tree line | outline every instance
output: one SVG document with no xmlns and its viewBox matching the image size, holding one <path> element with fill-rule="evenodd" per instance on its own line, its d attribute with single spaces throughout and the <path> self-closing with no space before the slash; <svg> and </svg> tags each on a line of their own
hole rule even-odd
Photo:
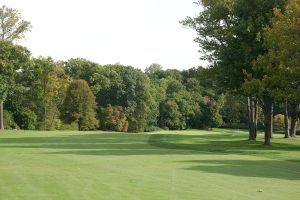
<svg viewBox="0 0 300 200">
<path fill-rule="evenodd" d="M 49 57 L 34 58 L 28 49 L 15 43 L 18 39 L 22 39 L 31 28 L 30 22 L 23 20 L 17 10 L 3 6 L 0 10 L 1 23 L 0 58 L 0 75 L 1 129 L 7 128 L 16 129 L 37 129 L 41 130 L 66 129 L 93 130 L 97 129 L 130 132 L 152 131 L 158 128 L 177 130 L 192 128 L 205 128 L 218 127 L 226 122 L 235 123 L 231 116 L 235 115 L 235 121 L 241 124 L 246 123 L 244 116 L 240 121 L 240 115 L 231 114 L 225 115 L 226 108 L 225 103 L 226 97 L 215 89 L 213 81 L 209 78 L 207 70 L 201 67 L 184 71 L 172 70 L 165 70 L 158 64 L 152 64 L 144 72 L 131 66 L 124 66 L 119 64 L 109 65 L 103 65 L 81 58 L 76 58 L 65 61 L 55 61 Z"/>
<path fill-rule="evenodd" d="M 159 128 L 174 130 L 221 127 L 238 128 L 249 128 L 249 140 L 255 140 L 258 128 L 265 128 L 265 144 L 270 144 L 274 126 L 273 117 L 278 114 L 283 114 L 286 137 L 295 136 L 299 110 L 299 40 L 299 0 L 274 0 L 270 1 L 256 0 L 251 1 L 243 0 L 199 0 L 198 4 L 204 8 L 196 18 L 188 17 L 180 23 L 193 28 L 199 33 L 195 41 L 200 45 L 204 59 L 209 60 L 212 65 L 208 68 L 200 67 L 182 71 L 175 70 L 165 70 L 158 64 L 152 64 L 144 72 L 131 66 L 124 66 L 120 64 L 103 65 L 81 58 L 74 58 L 67 61 L 55 61 L 49 57 L 33 58 L 28 48 L 15 44 L 16 40 L 23 38 L 25 33 L 31 29 L 30 23 L 22 19 L 18 11 L 3 6 L 0 10 L 1 24 L 0 33 L 2 37 L 0 41 L 0 129 L 12 128 L 51 130 L 55 129 L 104 130 L 127 132 L 153 131 Z M 277 117 L 275 121 L 283 121 L 282 117 Z"/>
<path fill-rule="evenodd" d="M 153 131 L 159 127 L 164 129 L 177 130 L 192 128 L 208 128 L 222 125 L 221 111 L 224 106 L 225 96 L 215 91 L 213 85 L 207 80 L 200 81 L 201 77 L 206 73 L 204 68 L 192 69 L 184 71 L 170 70 L 163 70 L 160 65 L 154 64 L 147 68 L 145 72 L 135 68 L 118 64 L 110 65 L 101 65 L 82 58 L 77 58 L 66 61 L 55 61 L 50 58 L 34 58 L 30 56 L 30 52 L 25 48 L 6 41 L 1 41 L 1 47 L 8 55 L 13 53 L 13 57 L 1 58 L 14 68 L 10 71 L 8 65 L 2 68 L 8 71 L 1 75 L 11 82 L 1 86 L 7 93 L 4 103 L 4 121 L 7 128 L 36 129 L 44 130 L 63 129 L 95 130 L 99 129 L 116 131 L 131 132 Z"/>
</svg>

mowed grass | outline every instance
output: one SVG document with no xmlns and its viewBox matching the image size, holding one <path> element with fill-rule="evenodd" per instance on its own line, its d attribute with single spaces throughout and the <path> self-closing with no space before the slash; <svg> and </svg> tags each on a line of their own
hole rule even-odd
<svg viewBox="0 0 300 200">
<path fill-rule="evenodd" d="M 262 200 L 270 199 L 275 200 L 300 200 L 300 139 L 281 139 L 282 135 L 275 136 L 272 146 L 262 146 L 262 134 L 256 143 L 247 141 L 247 132 L 242 131 L 217 129 L 213 131 L 165 131 L 153 133 L 141 134 L 110 133 L 104 132 L 65 132 L 9 131 L 0 134 L 0 199 L 7 200 L 13 199 L 36 200 L 86 199 L 129 200 L 201 200 L 245 200 L 249 199 Z"/>
</svg>

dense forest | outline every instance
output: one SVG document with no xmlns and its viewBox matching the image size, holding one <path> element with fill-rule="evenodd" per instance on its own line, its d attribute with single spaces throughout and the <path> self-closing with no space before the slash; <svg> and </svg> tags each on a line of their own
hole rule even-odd
<svg viewBox="0 0 300 200">
<path fill-rule="evenodd" d="M 208 68 L 199 67 L 181 71 L 174 69 L 164 70 L 160 64 L 153 64 L 143 71 L 131 66 L 124 66 L 120 64 L 102 65 L 83 58 L 75 58 L 65 61 L 55 61 L 50 57 L 32 58 L 30 50 L 13 42 L 24 37 L 24 33 L 30 30 L 30 23 L 21 19 L 19 11 L 2 6 L 0 14 L 2 16 L 0 48 L 0 85 L 1 117 L 4 121 L 0 128 L 14 129 L 67 130 L 73 129 L 86 130 L 107 130 L 123 132 L 136 132 L 153 131 L 159 129 L 173 130 L 196 129 L 207 129 L 216 127 L 239 128 L 249 128 L 249 140 L 255 140 L 258 128 L 265 129 L 265 144 L 269 144 L 274 131 L 285 131 L 285 137 L 296 136 L 300 99 L 299 93 L 300 41 L 300 4 L 298 0 L 272 0 L 268 1 L 254 0 L 225 1 L 201 0 L 197 2 L 203 9 L 196 18 L 188 17 L 180 23 L 195 30 L 198 36 L 195 40 L 200 46 L 204 59 L 209 60 L 211 64 Z"/>
<path fill-rule="evenodd" d="M 79 58 L 56 62 L 49 58 L 32 58 L 27 50 L 23 47 L 12 45 L 7 42 L 2 42 L 2 46 L 6 46 L 9 50 L 21 53 L 14 63 L 21 63 L 25 66 L 16 70 L 15 74 L 9 76 L 11 82 L 8 87 L 14 87 L 19 91 L 8 94 L 4 104 L 4 124 L 6 128 L 37 129 L 48 130 L 61 129 L 98 130 L 96 129 L 131 132 L 152 131 L 158 128 L 177 130 L 192 128 L 207 128 L 223 126 L 247 128 L 246 104 L 242 104 L 246 98 L 223 94 L 215 89 L 213 82 L 209 78 L 208 70 L 201 67 L 184 71 L 172 70 L 163 70 L 159 64 L 153 64 L 143 72 L 130 66 L 123 66 L 119 64 L 103 66 L 84 59 Z"/>
</svg>

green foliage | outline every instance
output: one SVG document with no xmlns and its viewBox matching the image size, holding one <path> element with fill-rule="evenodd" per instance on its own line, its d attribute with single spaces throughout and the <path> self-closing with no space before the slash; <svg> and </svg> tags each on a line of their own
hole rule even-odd
<svg viewBox="0 0 300 200">
<path fill-rule="evenodd" d="M 0 102 L 4 102 L 6 100 L 7 96 L 12 94 L 17 91 L 19 91 L 23 89 L 21 85 L 16 82 L 17 71 L 21 70 L 22 69 L 26 66 L 27 66 L 30 58 L 30 53 L 27 49 L 23 47 L 18 45 L 14 45 L 13 43 L 6 41 L 0 40 Z"/>
<path fill-rule="evenodd" d="M 218 101 L 216 101 L 207 96 L 204 96 L 203 99 L 204 100 L 202 104 L 201 105 L 201 115 L 198 116 L 197 122 L 198 126 L 197 128 L 215 128 L 221 126 L 223 122 L 222 115 L 221 117 L 220 111 L 224 103 L 224 98 L 222 95 Z"/>
<path fill-rule="evenodd" d="M 26 65 L 29 58 L 29 52 L 24 47 L 13 45 L 12 42 L 16 40 L 24 38 L 24 33 L 30 31 L 30 22 L 23 20 L 22 19 L 20 14 L 17 10 L 9 8 L 4 5 L 0 9 L 0 57 L 0 107 L 1 111 L 0 120 L 0 130 L 4 130 L 3 117 L 2 115 L 3 111 L 3 103 L 6 99 L 8 95 L 10 95 L 18 90 L 22 90 L 23 89 L 20 84 L 16 84 L 15 78 L 16 72 L 22 68 L 22 66 Z"/>
<path fill-rule="evenodd" d="M 279 8 L 274 9 L 274 16 L 271 21 L 271 25 L 265 28 L 262 36 L 264 40 L 264 46 L 268 51 L 267 53 L 259 56 L 255 63 L 255 71 L 261 71 L 264 73 L 264 77 L 260 81 L 260 85 L 264 90 L 268 90 L 275 99 L 280 102 L 284 102 L 287 100 L 294 102 L 300 102 L 299 88 L 300 66 L 299 52 L 300 44 L 300 39 L 299 35 L 300 27 L 300 1 L 296 0 L 290 0 L 283 13 Z"/>
<path fill-rule="evenodd" d="M 263 97 L 268 97 L 270 105 L 272 101 L 271 97 L 279 101 L 290 99 L 292 103 L 298 103 L 300 98 L 299 91 L 299 31 L 299 0 L 291 0 L 285 9 L 287 0 L 272 0 L 268 1 L 258 0 L 197 0 L 198 4 L 204 7 L 196 18 L 187 17 L 182 24 L 194 28 L 198 34 L 196 41 L 203 51 L 205 58 L 211 61 L 211 67 L 207 69 L 201 67 L 182 71 L 174 69 L 166 70 L 159 64 L 153 64 L 143 72 L 130 66 L 124 66 L 119 64 L 103 66 L 82 58 L 71 59 L 66 62 L 55 62 L 50 58 L 30 58 L 30 52 L 23 47 L 7 42 L 24 37 L 24 33 L 30 30 L 30 23 L 22 20 L 19 13 L 15 10 L 3 6 L 0 10 L 0 16 L 4 16 L 0 29 L 2 37 L 0 45 L 0 103 L 4 101 L 8 111 L 12 113 L 20 127 L 26 129 L 38 128 L 47 130 L 56 129 L 73 128 L 66 123 L 77 123 L 80 130 L 93 130 L 99 128 L 99 123 L 96 117 L 95 109 L 98 104 L 97 116 L 102 123 L 101 128 L 108 130 L 138 132 L 155 130 L 157 126 L 167 129 L 208 128 L 222 126 L 234 126 L 238 124 L 246 124 L 246 109 L 242 97 L 235 98 L 237 93 L 259 98 L 260 104 L 264 107 Z M 7 124 L 13 124 L 11 114 L 6 112 Z M 223 97 L 224 88 L 231 92 Z M 71 79 L 75 80 L 70 87 Z M 9 26 L 8 31 L 2 31 Z"/>
<path fill-rule="evenodd" d="M 264 39 L 261 36 L 265 26 L 269 26 L 273 13 L 275 7 L 282 9 L 286 5 L 287 0 L 230 0 L 197 0 L 198 4 L 203 6 L 199 15 L 194 18 L 188 17 L 181 23 L 196 30 L 198 36 L 195 41 L 198 43 L 202 50 L 205 58 L 209 60 L 212 64 L 215 79 L 219 87 L 223 88 L 232 93 L 247 94 L 252 97 L 259 98 L 264 109 L 265 125 L 265 131 L 266 139 L 265 144 L 270 144 L 272 119 L 271 114 L 273 100 L 269 90 L 264 88 L 264 84 L 261 83 L 261 80 L 267 78 L 264 71 L 255 69 L 254 61 L 261 55 L 267 53 L 266 49 L 263 44 Z M 253 132 L 251 126 L 249 126 L 250 130 L 250 137 Z M 251 117 L 249 120 L 251 125 Z"/>
<path fill-rule="evenodd" d="M 26 107 L 23 107 L 15 113 L 14 116 L 16 122 L 21 129 L 28 130 L 32 130 L 36 129 L 37 123 L 37 116 L 34 111 Z"/>
<path fill-rule="evenodd" d="M 205 69 L 207 68 L 198 67 L 197 69 L 193 68 L 185 71 L 183 73 L 185 85 L 188 90 L 192 94 L 193 98 L 197 100 L 197 104 L 199 105 L 199 110 L 194 114 L 196 114 L 193 119 L 192 126 L 194 128 L 211 128 L 218 127 L 223 124 L 223 117 L 221 114 L 222 109 L 226 103 L 225 96 L 221 94 L 225 92 L 216 87 L 216 82 L 213 78 L 212 74 L 213 72 L 212 68 Z"/>
<path fill-rule="evenodd" d="M 189 17 L 182 21 L 183 25 L 188 26 L 196 30 L 198 35 L 195 41 L 199 44 L 204 54 L 204 58 L 214 62 L 213 66 L 215 79 L 217 82 L 219 87 L 228 89 L 232 92 L 240 92 L 241 86 L 244 82 L 245 74 L 244 72 L 253 73 L 253 66 L 252 62 L 261 54 L 265 52 L 262 41 L 259 37 L 265 26 L 269 24 L 270 19 L 272 16 L 274 7 L 282 8 L 286 4 L 287 0 L 271 0 L 267 1 L 259 0 L 228 0 L 224 1 L 214 0 L 199 0 L 198 3 L 203 6 L 203 9 L 196 18 Z M 262 75 L 258 73 L 252 75 L 259 77 Z"/>
<path fill-rule="evenodd" d="M 31 27 L 30 22 L 23 20 L 20 13 L 16 10 L 11 8 L 9 8 L 4 5 L 0 8 L 0 19 L 1 17 L 0 24 L 0 39 L 8 41 L 12 41 L 24 38 L 24 33 L 30 31 Z"/>
<path fill-rule="evenodd" d="M 175 130 L 179 130 L 186 129 L 186 121 L 181 119 L 183 119 L 183 118 L 178 105 L 175 100 L 167 100 L 163 102 L 162 102 L 160 106 L 160 114 L 158 123 L 160 127 L 165 129 L 165 127 L 168 127 L 168 129 Z"/>
<path fill-rule="evenodd" d="M 70 85 L 67 91 L 66 97 L 61 108 L 61 119 L 63 122 L 71 124 L 71 123 L 76 122 L 78 123 L 78 129 L 82 131 L 89 130 L 96 130 L 99 126 L 99 122 L 96 118 L 95 110 L 96 106 L 95 97 L 89 87 L 86 81 L 82 80 L 74 80 Z"/>
<path fill-rule="evenodd" d="M 220 112 L 221 116 L 222 116 L 223 122 L 222 127 L 233 128 L 242 128 L 246 129 L 248 126 L 248 122 L 246 98 L 245 97 L 237 96 L 239 95 L 226 94 L 225 96 L 225 100 L 224 105 Z"/>
<path fill-rule="evenodd" d="M 300 17 L 300 2 L 297 0 L 290 0 L 285 8 L 286 9 L 274 8 L 273 13 L 274 17 L 270 20 L 270 24 L 262 31 L 261 35 L 263 43 L 263 47 L 267 49 L 258 56 L 254 63 L 253 73 L 247 73 L 247 80 L 244 85 L 244 90 L 249 93 L 263 99 L 263 103 L 265 122 L 266 138 L 270 138 L 272 114 L 271 111 L 272 101 L 283 102 L 289 102 L 293 105 L 299 105 L 300 100 L 299 89 L 299 70 L 300 61 L 299 56 L 300 39 L 299 37 L 300 25 L 299 21 Z M 291 132 L 294 132 L 294 123 L 297 119 L 296 112 L 291 113 L 293 119 L 291 124 L 292 124 Z M 266 144 L 270 143 L 269 141 L 264 143 Z"/>
<path fill-rule="evenodd" d="M 201 67 L 187 70 L 180 72 L 176 70 L 170 70 L 164 71 L 159 68 L 156 70 L 150 70 L 152 66 L 146 70 L 147 74 L 150 78 L 156 92 L 155 100 L 159 105 L 159 109 L 158 126 L 164 129 L 169 129 L 174 130 L 192 128 L 201 128 L 205 127 L 210 128 L 219 126 L 222 121 L 220 113 L 222 106 L 220 95 L 215 89 L 213 81 L 207 76 L 208 71 Z M 202 97 L 206 96 L 210 98 L 220 100 L 218 106 L 207 106 Z"/>
<path fill-rule="evenodd" d="M 17 129 L 19 128 L 15 121 L 14 120 L 13 114 L 10 112 L 6 110 L 4 110 L 4 125 L 5 129 Z"/>
<path fill-rule="evenodd" d="M 198 99 L 193 96 L 192 92 L 187 90 L 185 86 L 178 80 L 171 77 L 167 78 L 161 79 L 162 86 L 166 92 L 165 99 L 160 102 L 160 115 L 158 120 L 158 124 L 161 128 L 166 127 L 173 130 L 182 129 L 186 129 L 190 127 L 192 119 L 196 114 L 199 110 Z M 194 89 L 191 86 L 190 90 Z"/>
<path fill-rule="evenodd" d="M 78 130 L 78 123 L 75 122 L 70 124 L 66 123 L 63 123 L 61 121 L 58 127 L 56 127 L 56 130 L 70 130 L 74 131 Z"/>
<path fill-rule="evenodd" d="M 274 131 L 284 131 L 284 126 L 285 128 L 284 121 L 284 115 L 280 114 L 279 114 L 275 116 L 274 116 L 273 120 L 274 126 Z"/>
<path fill-rule="evenodd" d="M 143 131 L 149 127 L 155 126 L 158 113 L 158 107 L 155 101 L 155 97 L 153 93 L 153 87 L 152 87 L 149 79 L 143 72 L 132 67 L 127 67 L 120 65 L 106 65 L 108 66 L 99 67 L 96 73 L 93 74 L 93 82 L 91 83 L 91 87 L 96 97 L 97 102 L 99 106 L 106 107 L 109 103 L 113 106 L 122 106 L 129 123 L 128 131 L 133 132 L 139 132 Z"/>
<path fill-rule="evenodd" d="M 145 73 L 149 75 L 155 74 L 163 71 L 163 68 L 160 64 L 154 63 L 149 66 L 149 67 L 145 69 Z"/>
<path fill-rule="evenodd" d="M 32 58 L 30 65 L 27 65 L 19 74 L 18 78 L 18 82 L 27 88 L 31 89 L 18 94 L 18 99 L 15 94 L 11 97 L 13 103 L 12 107 L 16 109 L 20 107 L 25 106 L 33 110 L 37 115 L 38 125 L 37 129 L 50 130 L 55 129 L 55 122 L 59 117 L 59 108 L 62 104 L 66 94 L 66 91 L 71 81 L 69 76 L 65 72 L 63 66 L 59 63 L 55 62 L 50 58 Z"/>
<path fill-rule="evenodd" d="M 93 81 L 93 75 L 95 74 L 99 67 L 99 65 L 95 63 L 85 59 L 81 58 L 73 58 L 64 63 L 64 66 L 66 73 L 74 79 L 82 79 L 87 81 L 89 85 L 91 85 Z"/>
<path fill-rule="evenodd" d="M 128 118 L 129 124 L 129 131 L 138 132 L 145 131 L 146 128 L 155 125 L 155 118 L 158 114 L 158 109 L 156 106 L 154 97 L 151 93 L 151 89 L 150 82 L 149 78 L 139 70 L 134 70 L 129 68 L 125 73 L 124 78 L 124 82 L 127 89 L 125 95 L 127 100 L 125 109 L 125 113 Z"/>
<path fill-rule="evenodd" d="M 3 111 L 3 104 L 7 99 L 9 95 L 12 95 L 17 92 L 23 91 L 24 87 L 17 82 L 16 78 L 20 70 L 21 70 L 28 64 L 30 57 L 30 52 L 25 48 L 21 46 L 15 45 L 11 42 L 5 41 L 0 39 L 0 104 L 1 114 Z M 4 129 L 3 117 L 0 113 L 0 130 Z"/>
</svg>

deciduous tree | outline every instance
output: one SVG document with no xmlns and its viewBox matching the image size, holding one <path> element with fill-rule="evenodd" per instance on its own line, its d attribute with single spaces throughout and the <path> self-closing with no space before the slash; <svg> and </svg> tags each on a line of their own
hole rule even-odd
<svg viewBox="0 0 300 200">
<path fill-rule="evenodd" d="M 300 87 L 300 50 L 300 38 L 299 34 L 300 30 L 300 0 L 289 0 L 289 2 L 285 9 L 274 8 L 274 16 L 271 22 L 270 26 L 266 27 L 262 35 L 264 40 L 264 46 L 267 50 L 267 53 L 260 56 L 257 60 L 255 71 L 264 71 L 264 77 L 259 80 L 255 80 L 258 84 L 260 80 L 260 88 L 264 91 L 269 91 L 272 97 L 286 104 L 285 108 L 286 122 L 286 138 L 288 135 L 288 127 L 287 114 L 288 116 L 287 102 L 290 102 L 292 110 L 291 115 L 291 130 L 290 135 L 295 137 L 298 117 L 297 115 L 300 102 L 300 97 L 299 93 Z"/>
<path fill-rule="evenodd" d="M 204 8 L 196 18 L 189 17 L 182 21 L 183 25 L 191 27 L 197 31 L 198 36 L 195 40 L 199 45 L 203 54 L 203 59 L 208 59 L 212 64 L 213 69 L 215 73 L 215 78 L 218 82 L 219 87 L 222 87 L 232 92 L 241 93 L 241 87 L 244 82 L 245 76 L 245 72 L 257 77 L 264 76 L 261 73 L 257 74 L 253 74 L 253 61 L 260 55 L 265 53 L 265 49 L 262 41 L 259 37 L 265 26 L 268 25 L 273 14 L 273 7 L 281 8 L 286 4 L 286 0 L 270 0 L 268 1 L 262 0 L 197 0 L 198 4 Z M 250 130 L 249 135 L 249 139 L 255 139 L 256 128 L 255 124 Z M 272 100 L 269 93 L 265 93 L 264 103 L 272 105 Z M 252 111 L 255 110 L 255 103 L 249 103 L 253 107 Z M 249 122 L 250 126 L 256 120 L 250 120 Z M 252 114 L 248 116 L 256 116 L 256 113 Z M 268 117 L 265 112 L 265 117 Z"/>
<path fill-rule="evenodd" d="M 24 38 L 26 32 L 30 31 L 31 27 L 30 22 L 26 21 L 22 19 L 20 14 L 17 10 L 3 6 L 0 9 L 0 39 L 4 41 L 9 41 L 11 42 L 20 39 Z M 4 130 L 3 117 L 3 101 L 6 99 L 3 97 L 7 95 L 5 91 L 0 91 L 0 95 L 2 93 L 3 98 L 0 98 L 0 130 Z M 1 80 L 2 90 L 8 90 L 3 88 L 12 84 L 10 82 L 9 84 L 10 79 L 5 79 L 4 74 L 2 74 Z M 1 43 L 1 54 L 6 55 L 6 52 L 3 52 L 4 48 L 6 50 L 2 45 L 6 45 L 3 43 Z M 10 65 L 14 65 L 12 60 Z M 18 58 L 18 55 L 14 56 Z M 5 62 L 8 62 L 7 58 Z M 4 59 L 3 57 L 2 55 L 2 59 Z"/>
<path fill-rule="evenodd" d="M 86 81 L 82 80 L 74 80 L 70 85 L 67 91 L 66 97 L 61 108 L 61 117 L 62 121 L 66 123 L 70 123 L 77 122 L 78 124 L 78 129 L 82 131 L 87 130 L 96 130 L 99 126 L 99 122 L 96 118 L 95 110 L 96 106 L 95 97 L 89 87 Z"/>
<path fill-rule="evenodd" d="M 49 130 L 54 128 L 54 123 L 55 119 L 59 118 L 59 108 L 62 104 L 66 94 L 67 89 L 71 81 L 71 79 L 65 72 L 61 62 L 55 62 L 50 58 L 45 58 L 42 57 L 38 58 L 34 58 L 31 60 L 31 64 L 22 70 L 21 75 L 20 82 L 26 87 L 31 89 L 23 94 L 23 98 L 20 99 L 22 105 L 34 110 L 38 117 L 38 122 L 39 126 L 37 128 L 45 130 Z"/>
<path fill-rule="evenodd" d="M 22 86 L 16 82 L 16 77 L 19 72 L 20 74 L 20 70 L 29 64 L 30 56 L 30 52 L 25 48 L 21 46 L 15 45 L 12 43 L 8 41 L 0 40 L 0 130 L 4 130 L 3 117 L 3 102 L 7 99 L 8 95 L 9 95 L 17 91 L 22 89 Z"/>
<path fill-rule="evenodd" d="M 0 8 L 0 35 L 2 40 L 10 41 L 14 41 L 19 39 L 23 39 L 25 36 L 24 34 L 29 31 L 30 31 L 31 27 L 31 25 L 29 21 L 27 21 L 23 20 L 19 11 L 11 8 L 9 8 L 5 6 L 5 5 Z"/>
</svg>

